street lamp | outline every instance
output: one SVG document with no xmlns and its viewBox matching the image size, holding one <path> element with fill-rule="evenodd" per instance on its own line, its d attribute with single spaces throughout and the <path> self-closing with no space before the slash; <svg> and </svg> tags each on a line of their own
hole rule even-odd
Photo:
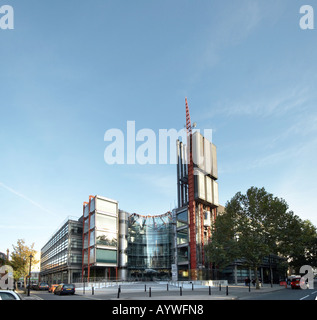
<svg viewBox="0 0 317 320">
<path fill-rule="evenodd" d="M 28 292 L 27 296 L 30 296 L 30 285 L 31 271 L 31 262 L 33 257 L 31 253 L 29 257 L 30 259 L 29 274 L 29 281 Z"/>
</svg>

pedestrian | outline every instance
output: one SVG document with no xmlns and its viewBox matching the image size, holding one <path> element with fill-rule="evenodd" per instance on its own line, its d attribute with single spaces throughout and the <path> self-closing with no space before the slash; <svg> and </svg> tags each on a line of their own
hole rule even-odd
<svg viewBox="0 0 317 320">
<path fill-rule="evenodd" d="M 255 286 L 256 280 L 254 279 L 252 279 L 252 283 L 254 287 Z"/>
</svg>

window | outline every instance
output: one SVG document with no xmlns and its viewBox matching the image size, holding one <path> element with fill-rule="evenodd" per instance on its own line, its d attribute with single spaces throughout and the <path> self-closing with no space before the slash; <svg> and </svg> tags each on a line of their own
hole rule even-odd
<svg viewBox="0 0 317 320">
<path fill-rule="evenodd" d="M 95 244 L 95 231 L 91 231 L 90 234 L 90 239 L 89 246 L 94 246 Z"/>
<path fill-rule="evenodd" d="M 186 227 L 185 229 L 179 230 L 177 233 L 177 243 L 178 245 L 188 243 L 188 230 Z"/>
<path fill-rule="evenodd" d="M 96 249 L 96 262 L 105 263 L 117 263 L 117 251 L 115 250 L 100 249 Z"/>
<path fill-rule="evenodd" d="M 178 262 L 183 262 L 188 260 L 188 247 L 181 247 L 183 248 L 178 248 L 177 252 L 178 254 Z"/>
<path fill-rule="evenodd" d="M 181 220 L 185 222 L 188 222 L 188 211 L 186 210 L 182 212 L 180 212 L 177 216 L 177 220 Z"/>
<path fill-rule="evenodd" d="M 96 244 L 109 246 L 116 247 L 117 247 L 117 235 L 116 233 L 112 233 L 101 231 L 96 231 Z"/>
<path fill-rule="evenodd" d="M 117 219 L 118 218 L 106 215 L 104 215 L 99 213 L 97 214 L 96 215 L 96 228 L 99 229 L 103 229 L 115 231 L 117 230 Z"/>
<path fill-rule="evenodd" d="M 12 293 L 6 292 L 0 292 L 0 299 L 3 300 L 17 300 L 17 299 Z"/>
</svg>

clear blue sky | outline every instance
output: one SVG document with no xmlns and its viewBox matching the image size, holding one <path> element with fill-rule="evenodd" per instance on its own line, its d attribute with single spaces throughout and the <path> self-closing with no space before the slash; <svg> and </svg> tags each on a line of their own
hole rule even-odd
<svg viewBox="0 0 317 320">
<path fill-rule="evenodd" d="M 104 150 L 110 144 L 104 141 L 104 134 L 108 129 L 117 128 L 125 132 L 127 120 L 136 120 L 136 131 L 147 127 L 158 133 L 159 129 L 182 129 L 185 123 L 185 96 L 188 97 L 192 121 L 196 121 L 199 128 L 212 128 L 213 142 L 218 148 L 219 190 L 220 203 L 224 205 L 238 191 L 244 192 L 251 186 L 264 187 L 273 194 L 286 200 L 293 211 L 303 219 L 309 219 L 317 226 L 316 210 L 317 102 L 317 30 L 301 30 L 299 8 L 310 1 L 201 0 L 139 0 L 49 1 L 31 0 L 25 1 L 1 0 L 0 5 L 8 4 L 14 7 L 14 30 L 0 30 L 0 108 L 1 114 L 0 137 L 0 251 L 11 249 L 18 239 L 24 239 L 28 245 L 34 242 L 38 251 L 68 215 L 79 217 L 82 213 L 82 204 L 89 196 L 97 194 L 118 200 L 121 209 L 142 214 L 159 214 L 173 209 L 176 203 L 176 168 L 172 165 L 108 165 L 104 160 Z M 317 16 L 317 2 L 311 1 L 314 8 Z"/>
</svg>

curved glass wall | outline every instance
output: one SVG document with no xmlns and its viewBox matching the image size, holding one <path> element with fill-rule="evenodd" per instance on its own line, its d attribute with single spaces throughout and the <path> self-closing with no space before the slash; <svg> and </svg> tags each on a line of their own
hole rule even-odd
<svg viewBox="0 0 317 320">
<path fill-rule="evenodd" d="M 136 214 L 129 215 L 128 228 L 128 268 L 130 272 L 130 277 L 135 278 L 151 278 L 155 277 L 160 278 L 169 277 L 170 273 L 172 257 L 173 230 L 172 219 L 172 214 L 169 212 L 165 214 L 154 216 L 144 216 Z"/>
</svg>

